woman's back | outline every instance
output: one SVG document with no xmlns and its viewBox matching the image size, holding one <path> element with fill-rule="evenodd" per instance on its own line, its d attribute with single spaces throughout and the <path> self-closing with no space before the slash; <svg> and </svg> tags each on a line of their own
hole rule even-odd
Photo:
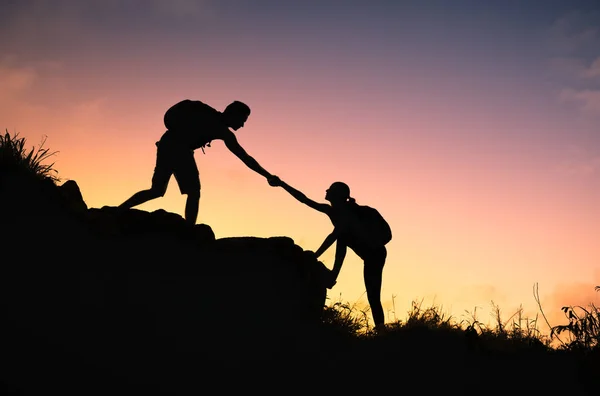
<svg viewBox="0 0 600 396">
<path fill-rule="evenodd" d="M 354 251 L 360 256 L 364 255 L 373 250 L 378 250 L 386 245 L 381 242 L 381 238 L 366 217 L 360 214 L 364 207 L 353 202 L 347 202 L 343 204 L 332 206 L 330 218 L 336 230 L 339 234 L 339 239 Z"/>
</svg>

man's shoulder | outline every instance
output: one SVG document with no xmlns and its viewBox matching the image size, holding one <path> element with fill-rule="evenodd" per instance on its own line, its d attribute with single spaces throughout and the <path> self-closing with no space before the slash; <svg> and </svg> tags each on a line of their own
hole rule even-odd
<svg viewBox="0 0 600 396">
<path fill-rule="evenodd" d="M 214 125 L 215 139 L 220 139 L 224 141 L 229 141 L 236 140 L 236 137 L 234 133 L 222 123 L 218 123 Z"/>
</svg>

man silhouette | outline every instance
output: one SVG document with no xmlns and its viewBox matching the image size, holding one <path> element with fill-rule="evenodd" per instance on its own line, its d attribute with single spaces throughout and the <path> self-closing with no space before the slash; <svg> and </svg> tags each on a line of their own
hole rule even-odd
<svg viewBox="0 0 600 396">
<path fill-rule="evenodd" d="M 222 140 L 228 149 L 247 165 L 251 169 L 270 180 L 273 176 L 259 165 L 257 161 L 246 152 L 238 142 L 236 136 L 229 128 L 235 131 L 244 126 L 250 114 L 250 107 L 239 101 L 233 101 L 221 112 L 200 101 L 186 99 L 177 103 L 167 110 L 164 117 L 164 122 L 167 129 L 156 144 L 157 148 L 156 163 L 150 189 L 137 192 L 118 207 L 122 209 L 129 209 L 153 199 L 164 196 L 170 179 L 173 174 L 177 182 L 182 195 L 187 195 L 185 207 L 185 220 L 192 225 L 196 224 L 199 207 L 201 185 L 197 166 L 194 156 L 194 150 L 200 148 L 204 151 L 204 147 L 209 146 L 212 140 Z"/>
</svg>

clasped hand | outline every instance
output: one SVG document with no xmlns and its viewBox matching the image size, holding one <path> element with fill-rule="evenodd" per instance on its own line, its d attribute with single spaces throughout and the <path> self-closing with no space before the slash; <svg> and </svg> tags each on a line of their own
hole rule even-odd
<svg viewBox="0 0 600 396">
<path fill-rule="evenodd" d="M 277 187 L 281 186 L 282 185 L 282 181 L 281 180 L 278 176 L 273 175 L 269 177 L 268 176 L 267 180 L 270 186 Z"/>
</svg>

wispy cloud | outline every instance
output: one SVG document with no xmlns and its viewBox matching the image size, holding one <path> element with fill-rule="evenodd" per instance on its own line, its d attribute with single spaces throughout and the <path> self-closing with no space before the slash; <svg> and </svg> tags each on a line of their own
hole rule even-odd
<svg viewBox="0 0 600 396">
<path fill-rule="evenodd" d="M 37 119 L 44 119 L 57 125 L 68 126 L 75 126 L 83 128 L 100 124 L 105 120 L 108 105 L 106 99 L 97 95 L 93 96 L 87 95 L 83 101 L 73 95 L 74 87 L 70 85 L 70 77 L 62 72 L 63 64 L 52 60 L 43 61 L 25 61 L 13 55 L 0 58 L 0 123 L 0 130 L 17 128 L 17 130 L 28 129 L 37 125 Z M 59 98 L 67 100 L 53 100 Z"/>
<path fill-rule="evenodd" d="M 14 95 L 26 90 L 32 86 L 38 77 L 37 71 L 31 66 L 20 67 L 12 66 L 0 63 L 0 98 Z"/>
<path fill-rule="evenodd" d="M 587 150 L 581 147 L 571 146 L 567 151 L 566 155 L 556 169 L 560 172 L 572 176 L 589 176 L 600 175 L 600 155 L 591 153 Z"/>
<path fill-rule="evenodd" d="M 33 99 L 39 96 L 39 92 L 35 95 L 32 93 L 41 86 L 48 85 L 45 81 L 50 76 L 56 76 L 57 71 L 59 74 L 63 66 L 60 62 L 53 60 L 25 61 L 15 55 L 6 55 L 0 58 L 0 102 L 4 103 L 29 99 Z"/>
<path fill-rule="evenodd" d="M 585 59 L 572 56 L 559 56 L 550 58 L 549 62 L 550 72 L 553 78 L 560 78 L 571 79 L 576 76 L 582 76 L 586 68 L 586 64 Z"/>
<path fill-rule="evenodd" d="M 550 61 L 550 70 L 556 84 L 559 84 L 559 100 L 564 103 L 576 104 L 585 114 L 600 115 L 600 12 L 585 13 L 578 11 L 573 11 L 557 19 L 550 29 L 552 48 L 554 54 Z"/>
<path fill-rule="evenodd" d="M 45 1 L 21 0 L 8 6 L 0 2 L 0 37 L 9 39 L 0 39 L 0 54 L 13 53 L 30 60 L 37 60 L 54 56 L 61 60 L 78 56 L 84 58 L 88 52 L 94 55 L 109 51 L 126 48 L 158 50 L 159 44 L 163 42 L 173 42 L 177 45 L 198 45 L 199 37 L 208 43 L 211 38 L 206 34 L 206 29 L 224 31 L 227 24 L 217 22 L 222 14 L 217 2 L 210 0 L 199 1 L 185 0 L 162 1 L 158 0 L 119 0 L 93 1 L 56 0 L 51 2 Z"/>
<path fill-rule="evenodd" d="M 97 123 L 105 118 L 105 114 L 108 101 L 106 98 L 91 98 L 90 100 L 79 103 L 72 107 L 74 118 L 82 123 L 93 125 L 95 123 Z"/>
<path fill-rule="evenodd" d="M 551 58 L 549 63 L 551 75 L 555 78 L 590 80 L 597 80 L 600 85 L 600 56 L 591 61 L 586 61 L 586 59 L 582 57 L 562 57 L 560 56 Z M 584 82 L 588 83 L 591 81 L 586 81 Z"/>
<path fill-rule="evenodd" d="M 584 68 L 581 73 L 582 77 L 587 78 L 596 78 L 600 77 L 600 56 L 594 60 L 589 66 Z"/>
<path fill-rule="evenodd" d="M 555 21 L 550 29 L 549 41 L 551 49 L 562 54 L 580 54 L 589 50 L 594 50 L 598 51 L 597 45 L 600 39 L 600 12 L 595 12 L 585 13 L 577 9 L 562 16 Z"/>
<path fill-rule="evenodd" d="M 124 27 L 144 29 L 148 28 L 157 29 L 157 22 L 164 26 L 179 22 L 192 21 L 196 23 L 214 18 L 217 14 L 217 2 L 210 0 L 173 0 L 169 1 L 157 0 L 107 0 L 95 2 L 72 0 L 56 0 L 49 2 L 42 0 L 22 0 L 9 7 L 0 5 L 0 12 L 5 14 L 1 20 L 5 22 L 0 29 L 11 27 L 15 32 L 15 38 L 19 38 L 19 34 L 27 34 L 29 29 L 40 30 L 59 35 L 61 31 L 76 29 L 83 31 L 91 31 L 98 28 L 103 29 L 110 27 L 115 30 Z M 55 33 L 48 29 L 54 29 Z"/>
<path fill-rule="evenodd" d="M 560 100 L 564 102 L 572 102 L 578 104 L 582 110 L 590 114 L 595 114 L 600 115 L 600 89 L 583 89 L 579 90 L 568 88 L 561 90 L 559 96 Z"/>
<path fill-rule="evenodd" d="M 0 68 L 0 92 L 3 92 L 3 95 L 12 95 L 24 90 L 32 86 L 33 82 L 36 78 L 36 72 L 32 68 L 16 69 L 6 69 Z"/>
<path fill-rule="evenodd" d="M 563 162 L 559 167 L 561 171 L 570 175 L 587 175 L 600 174 L 600 157 L 595 157 L 587 160 L 583 160 L 577 161 L 573 160 L 571 161 Z"/>
</svg>

